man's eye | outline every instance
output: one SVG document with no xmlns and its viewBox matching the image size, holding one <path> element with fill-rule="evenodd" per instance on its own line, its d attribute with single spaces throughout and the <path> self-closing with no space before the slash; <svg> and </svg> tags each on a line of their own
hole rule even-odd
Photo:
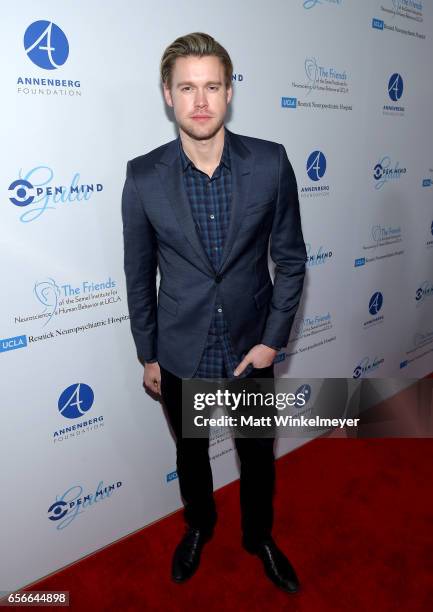
<svg viewBox="0 0 433 612">
<path fill-rule="evenodd" d="M 187 91 L 191 89 L 189 86 L 186 86 L 182 88 L 182 91 Z"/>
<path fill-rule="evenodd" d="M 210 89 L 215 91 L 218 90 L 218 86 L 209 86 Z"/>
</svg>

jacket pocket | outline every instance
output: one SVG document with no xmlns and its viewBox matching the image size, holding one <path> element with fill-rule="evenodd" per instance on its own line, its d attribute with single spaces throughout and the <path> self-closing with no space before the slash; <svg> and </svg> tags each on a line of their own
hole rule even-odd
<svg viewBox="0 0 433 612">
<path fill-rule="evenodd" d="M 271 209 L 271 206 L 274 200 L 275 199 L 271 199 L 260 202 L 251 204 L 250 204 L 245 208 L 244 212 L 244 216 L 260 211 L 263 209 L 267 208 Z"/>
<path fill-rule="evenodd" d="M 158 308 L 159 306 L 168 312 L 173 315 L 177 314 L 178 307 L 178 303 L 175 299 L 168 295 L 165 291 L 160 288 L 158 295 Z"/>
<path fill-rule="evenodd" d="M 259 309 L 268 302 L 272 294 L 273 289 L 273 285 L 270 280 L 266 285 L 259 290 L 254 296 L 254 299 L 256 303 L 257 308 Z"/>
</svg>

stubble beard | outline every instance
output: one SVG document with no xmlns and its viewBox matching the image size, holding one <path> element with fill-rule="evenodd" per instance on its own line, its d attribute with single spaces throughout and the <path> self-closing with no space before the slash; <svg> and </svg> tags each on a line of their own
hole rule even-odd
<svg viewBox="0 0 433 612">
<path fill-rule="evenodd" d="M 194 129 L 195 126 L 188 124 L 184 122 L 178 122 L 178 127 L 192 139 L 195 140 L 209 140 L 214 137 L 224 124 L 224 117 L 220 118 L 217 123 L 217 125 L 209 126 L 206 130 L 200 129 L 200 126 L 197 126 L 198 129 Z"/>
</svg>

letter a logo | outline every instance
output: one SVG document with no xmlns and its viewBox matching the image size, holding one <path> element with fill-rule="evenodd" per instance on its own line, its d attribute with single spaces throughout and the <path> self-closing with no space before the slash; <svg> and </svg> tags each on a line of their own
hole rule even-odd
<svg viewBox="0 0 433 612">
<path fill-rule="evenodd" d="M 69 46 L 68 41 L 63 31 L 55 24 L 49 21 L 42 20 L 33 23 L 28 27 L 24 35 L 24 48 L 30 60 L 39 67 L 48 70 L 53 70 L 58 68 L 66 62 L 69 54 Z"/>
</svg>

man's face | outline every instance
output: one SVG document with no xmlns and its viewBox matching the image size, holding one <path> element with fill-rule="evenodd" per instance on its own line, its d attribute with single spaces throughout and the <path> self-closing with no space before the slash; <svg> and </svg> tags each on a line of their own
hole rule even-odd
<svg viewBox="0 0 433 612">
<path fill-rule="evenodd" d="M 225 76 L 224 67 L 220 59 L 214 56 L 207 56 L 201 57 L 190 56 L 177 58 L 173 67 L 171 90 L 164 85 L 164 94 L 167 104 L 173 108 L 177 124 L 187 135 L 196 140 L 204 140 L 212 138 L 219 130 L 223 124 L 228 104 L 232 96 L 232 87 L 227 88 L 225 84 Z"/>
</svg>

